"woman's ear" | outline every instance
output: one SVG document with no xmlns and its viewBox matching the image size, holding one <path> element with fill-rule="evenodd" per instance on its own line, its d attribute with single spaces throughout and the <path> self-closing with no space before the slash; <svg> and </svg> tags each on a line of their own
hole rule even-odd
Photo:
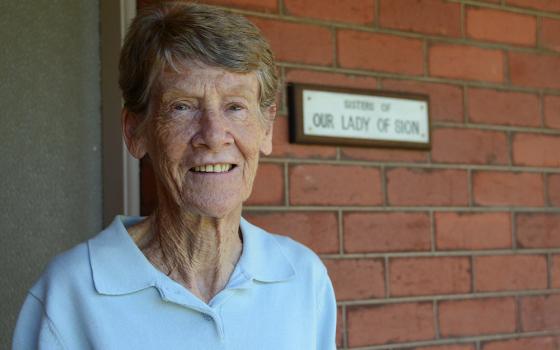
<svg viewBox="0 0 560 350">
<path fill-rule="evenodd" d="M 147 152 L 146 146 L 146 142 L 144 134 L 138 132 L 138 129 L 143 120 L 143 117 L 131 112 L 124 106 L 121 113 L 121 123 L 123 136 L 128 149 L 132 156 L 140 160 Z"/>
<path fill-rule="evenodd" d="M 264 124 L 265 132 L 260 148 L 261 153 L 265 155 L 269 155 L 272 151 L 273 124 L 276 116 L 277 109 L 276 104 L 273 104 L 267 108 L 263 116 L 265 121 Z"/>
</svg>

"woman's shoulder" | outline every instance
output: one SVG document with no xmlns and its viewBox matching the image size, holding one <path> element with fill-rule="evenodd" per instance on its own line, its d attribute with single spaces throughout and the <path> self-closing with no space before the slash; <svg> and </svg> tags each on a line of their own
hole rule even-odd
<svg viewBox="0 0 560 350">
<path fill-rule="evenodd" d="M 88 253 L 87 242 L 83 242 L 70 249 L 54 257 L 46 266 L 43 272 L 30 291 L 35 296 L 41 299 L 49 292 L 53 290 L 68 291 L 69 287 L 82 284 L 91 279 L 91 272 Z"/>
<path fill-rule="evenodd" d="M 269 232 L 264 229 L 249 223 L 251 227 L 262 235 L 262 239 L 268 241 L 268 243 L 271 247 L 276 248 L 287 258 L 296 270 L 308 270 L 311 272 L 318 272 L 322 273 L 325 272 L 325 268 L 321 260 L 315 252 L 303 244 L 285 235 L 278 234 Z"/>
</svg>

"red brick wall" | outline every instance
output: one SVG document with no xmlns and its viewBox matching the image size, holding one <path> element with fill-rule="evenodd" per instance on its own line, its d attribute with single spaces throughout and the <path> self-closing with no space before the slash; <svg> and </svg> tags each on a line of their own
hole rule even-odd
<svg viewBox="0 0 560 350">
<path fill-rule="evenodd" d="M 432 151 L 289 145 L 285 93 L 279 97 L 280 114 L 276 122 L 273 155 L 262 160 L 253 195 L 246 205 L 245 217 L 274 232 L 286 234 L 308 245 L 322 256 L 333 281 L 339 305 L 338 340 L 339 348 L 445 350 L 560 349 L 560 342 L 556 337 L 560 328 L 560 94 L 560 0 L 203 0 L 245 14 L 260 27 L 276 52 L 282 81 L 425 93 L 431 97 Z"/>
</svg>

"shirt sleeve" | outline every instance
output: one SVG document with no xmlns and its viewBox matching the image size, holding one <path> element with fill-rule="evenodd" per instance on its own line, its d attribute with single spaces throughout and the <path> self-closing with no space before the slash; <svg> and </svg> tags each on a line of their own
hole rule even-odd
<svg viewBox="0 0 560 350">
<path fill-rule="evenodd" d="M 332 285 L 325 268 L 325 271 L 322 285 L 320 289 L 317 314 L 318 316 L 318 333 L 317 331 L 318 338 L 316 342 L 317 346 L 317 350 L 336 350 L 336 327 L 337 309 L 335 295 Z"/>
<path fill-rule="evenodd" d="M 12 350 L 55 350 L 64 349 L 54 325 L 45 312 L 43 303 L 36 297 L 33 294 L 29 293 L 24 303 L 19 315 L 13 339 Z"/>
</svg>

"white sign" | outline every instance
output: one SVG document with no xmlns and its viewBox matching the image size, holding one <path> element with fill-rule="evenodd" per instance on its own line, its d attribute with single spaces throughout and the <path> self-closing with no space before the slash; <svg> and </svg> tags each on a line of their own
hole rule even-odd
<svg viewBox="0 0 560 350">
<path fill-rule="evenodd" d="M 375 140 L 420 143 L 429 143 L 429 129 L 428 102 L 424 100 L 354 94 L 312 90 L 304 89 L 303 94 L 303 134 L 313 136 L 355 138 L 369 140 Z"/>
</svg>

